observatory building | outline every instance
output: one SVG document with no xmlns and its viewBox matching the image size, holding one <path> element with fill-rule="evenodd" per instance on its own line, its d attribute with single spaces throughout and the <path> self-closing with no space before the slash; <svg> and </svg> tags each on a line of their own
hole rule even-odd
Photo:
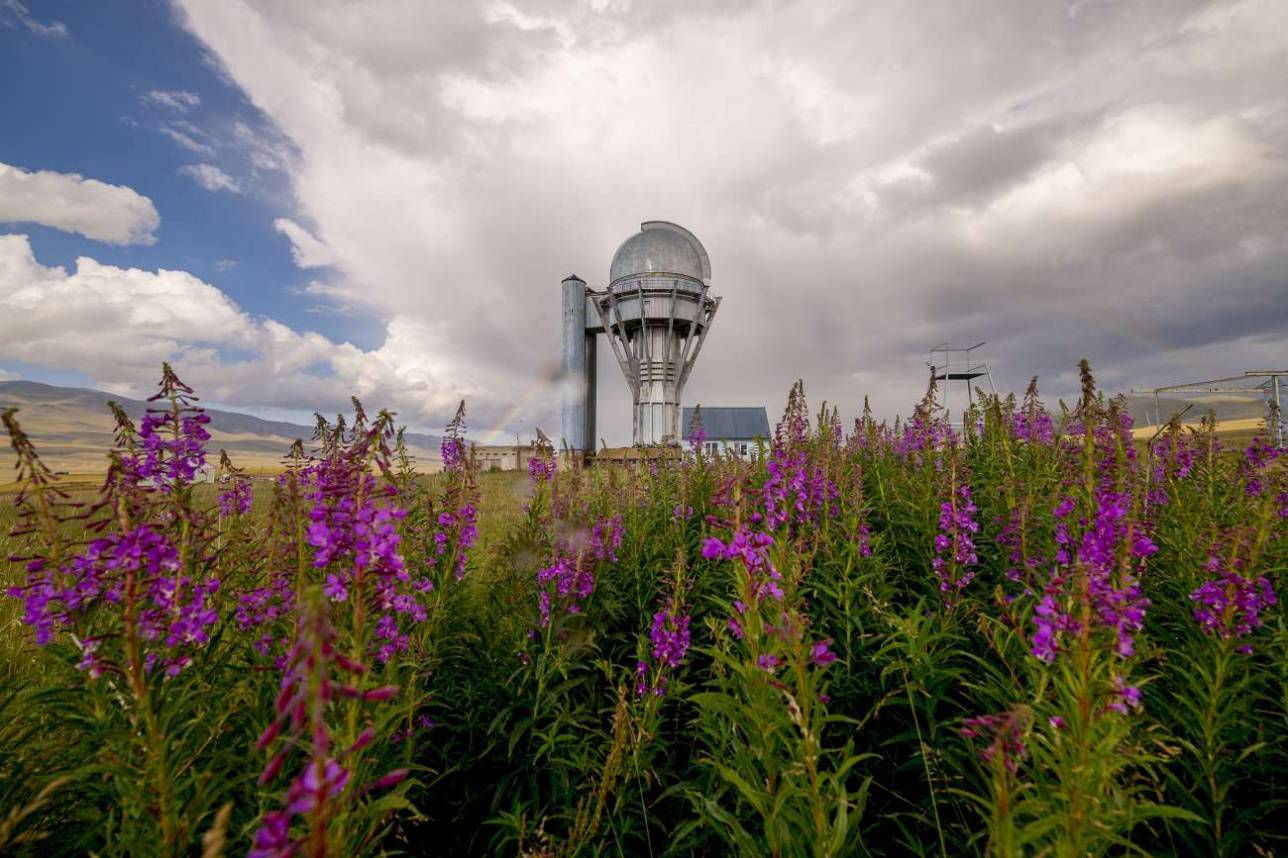
<svg viewBox="0 0 1288 858">
<path fill-rule="evenodd" d="M 563 280 L 562 365 L 564 387 L 561 421 L 561 441 L 569 450 L 583 455 L 595 451 L 595 422 L 597 335 L 605 334 L 633 395 L 633 446 L 673 445 L 679 443 L 682 392 L 722 299 L 710 296 L 710 262 L 704 247 L 690 231 L 667 221 L 648 221 L 618 248 L 612 259 L 607 287 L 597 292 L 575 275 Z"/>
</svg>

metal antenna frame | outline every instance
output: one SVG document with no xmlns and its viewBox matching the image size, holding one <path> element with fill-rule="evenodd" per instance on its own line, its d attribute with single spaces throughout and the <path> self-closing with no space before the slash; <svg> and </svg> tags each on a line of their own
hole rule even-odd
<svg viewBox="0 0 1288 858">
<path fill-rule="evenodd" d="M 975 378 L 986 377 L 988 382 L 990 394 L 996 395 L 990 370 L 986 363 L 972 363 L 972 353 L 988 343 L 984 341 L 969 347 L 949 347 L 947 341 L 930 349 L 930 360 L 925 364 L 931 369 L 935 380 L 943 382 L 942 391 L 942 401 L 936 404 L 944 411 L 951 424 L 952 415 L 949 404 L 950 381 L 965 381 L 968 408 L 973 405 L 973 387 L 971 383 Z M 952 356 L 962 354 L 960 368 L 955 365 Z M 944 356 L 942 365 L 936 362 L 935 354 L 940 354 Z"/>
</svg>

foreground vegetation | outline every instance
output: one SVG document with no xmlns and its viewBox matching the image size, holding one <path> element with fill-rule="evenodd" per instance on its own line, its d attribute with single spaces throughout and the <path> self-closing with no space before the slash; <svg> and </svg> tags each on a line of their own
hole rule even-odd
<svg viewBox="0 0 1288 858">
<path fill-rule="evenodd" d="M 866 414 L 847 432 L 825 407 L 811 420 L 798 385 L 774 439 L 751 462 L 709 459 L 697 447 L 685 461 L 559 472 L 548 448 L 525 475 L 476 475 L 457 416 L 443 445 L 444 475 L 418 478 L 387 413 L 318 424 L 312 451 L 297 444 L 276 482 L 253 484 L 224 458 L 215 490 L 191 482 L 204 460 L 203 414 L 168 367 L 153 412 L 136 428 L 122 412 L 103 490 L 87 496 L 64 493 L 11 412 L 3 415 L 20 465 L 0 652 L 0 854 L 227 854 L 816 855 L 1270 855 L 1284 849 L 1288 770 L 1288 636 L 1279 602 L 1287 563 L 1288 481 L 1281 452 L 1257 440 L 1245 450 L 1223 451 L 1213 427 L 1170 426 L 1145 446 L 1133 443 L 1121 404 L 1098 395 L 1086 365 L 1081 400 L 1050 414 L 1036 396 L 985 402 L 954 429 L 924 401 L 908 421 L 878 425 Z"/>
</svg>

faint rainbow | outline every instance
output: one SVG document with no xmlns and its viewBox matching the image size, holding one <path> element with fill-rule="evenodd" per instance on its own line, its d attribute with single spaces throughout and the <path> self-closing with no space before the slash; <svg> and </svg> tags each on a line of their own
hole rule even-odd
<svg viewBox="0 0 1288 858">
<path fill-rule="evenodd" d="M 519 415 L 535 400 L 548 390 L 558 384 L 558 378 L 546 378 L 536 382 L 519 397 L 496 421 L 492 426 L 481 434 L 477 443 L 481 445 L 488 445 L 495 444 L 505 431 L 505 427 Z"/>
</svg>

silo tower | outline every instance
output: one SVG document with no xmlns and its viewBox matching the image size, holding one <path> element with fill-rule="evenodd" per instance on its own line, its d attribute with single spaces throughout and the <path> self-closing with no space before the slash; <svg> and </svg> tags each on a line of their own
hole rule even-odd
<svg viewBox="0 0 1288 858">
<path fill-rule="evenodd" d="M 667 221 L 648 221 L 618 248 L 611 262 L 608 286 L 602 291 L 589 290 L 575 275 L 564 281 L 563 367 L 565 378 L 562 432 L 564 443 L 572 450 L 587 452 L 594 450 L 594 335 L 605 333 L 631 390 L 633 402 L 633 444 L 638 447 L 679 443 L 682 392 L 722 299 L 710 296 L 710 262 L 704 247 L 690 231 Z"/>
</svg>

